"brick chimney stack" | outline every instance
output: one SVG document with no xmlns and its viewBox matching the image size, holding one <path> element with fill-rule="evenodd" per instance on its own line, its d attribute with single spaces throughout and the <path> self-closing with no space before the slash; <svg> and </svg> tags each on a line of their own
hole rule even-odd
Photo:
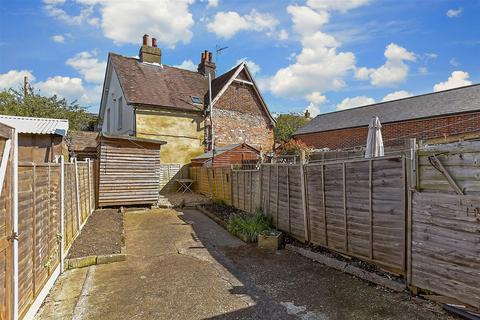
<svg viewBox="0 0 480 320">
<path fill-rule="evenodd" d="M 160 48 L 157 47 L 157 42 L 156 38 L 152 38 L 152 44 L 150 47 L 148 43 L 149 39 L 149 34 L 144 34 L 143 39 L 142 46 L 140 47 L 139 54 L 140 60 L 141 62 L 156 63 L 161 64 L 161 52 Z"/>
<path fill-rule="evenodd" d="M 206 50 L 201 54 L 201 59 L 200 63 L 197 68 L 198 72 L 206 76 L 210 73 L 212 79 L 216 78 L 215 77 L 216 64 L 212 61 L 212 53 Z"/>
</svg>

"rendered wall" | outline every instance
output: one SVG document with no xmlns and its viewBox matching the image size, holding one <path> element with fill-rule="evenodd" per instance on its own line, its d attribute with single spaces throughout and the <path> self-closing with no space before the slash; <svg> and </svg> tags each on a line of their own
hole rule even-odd
<svg viewBox="0 0 480 320">
<path fill-rule="evenodd" d="M 204 121 L 201 113 L 194 113 L 174 111 L 136 110 L 136 136 L 144 138 L 166 141 L 168 143 L 162 146 L 161 151 L 161 163 L 176 163 L 185 164 L 189 163 L 191 158 L 204 153 Z"/>
</svg>

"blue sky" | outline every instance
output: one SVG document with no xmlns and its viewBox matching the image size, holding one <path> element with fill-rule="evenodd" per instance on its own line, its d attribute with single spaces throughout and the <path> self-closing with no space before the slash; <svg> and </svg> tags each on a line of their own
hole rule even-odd
<svg viewBox="0 0 480 320">
<path fill-rule="evenodd" d="M 162 50 L 162 60 L 164 64 L 195 68 L 204 49 L 215 51 L 216 47 L 229 47 L 216 57 L 217 74 L 226 72 L 243 58 L 255 73 L 255 78 L 272 112 L 302 112 L 308 107 L 312 113 L 328 112 L 391 99 L 431 92 L 480 82 L 480 1 L 429 1 L 329 0 L 284 1 L 197 0 L 74 0 L 14 1 L 0 0 L 0 88 L 18 87 L 25 74 L 31 79 L 35 87 L 46 94 L 56 93 L 71 100 L 75 99 L 95 113 L 98 109 L 106 58 L 109 51 L 129 56 L 136 56 L 144 32 L 156 37 Z"/>
</svg>

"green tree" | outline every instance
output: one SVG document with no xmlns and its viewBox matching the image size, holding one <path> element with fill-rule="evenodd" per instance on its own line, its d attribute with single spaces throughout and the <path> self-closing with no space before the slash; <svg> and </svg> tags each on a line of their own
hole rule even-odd
<svg viewBox="0 0 480 320">
<path fill-rule="evenodd" d="M 27 84 L 23 90 L 8 89 L 0 92 L 0 114 L 7 115 L 23 116 L 45 118 L 50 118 L 65 119 L 69 120 L 69 130 L 75 131 L 80 130 L 93 130 L 98 121 L 98 117 L 87 112 L 86 108 L 82 107 L 75 101 L 70 103 L 65 99 L 54 95 L 50 97 L 43 96 L 39 93 L 35 91 L 31 85 Z"/>
<path fill-rule="evenodd" d="M 301 127 L 308 123 L 309 119 L 302 115 L 292 113 L 290 114 L 282 114 L 278 116 L 276 120 L 277 122 L 274 131 L 275 142 L 280 143 L 284 143 L 290 140 L 294 132 Z"/>
</svg>

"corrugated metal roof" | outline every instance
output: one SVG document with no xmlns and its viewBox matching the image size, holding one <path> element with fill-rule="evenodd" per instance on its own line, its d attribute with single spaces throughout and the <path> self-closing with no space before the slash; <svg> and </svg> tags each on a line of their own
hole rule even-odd
<svg viewBox="0 0 480 320">
<path fill-rule="evenodd" d="M 0 115 L 0 122 L 12 127 L 16 129 L 18 133 L 43 134 L 54 134 L 64 136 L 68 133 L 69 125 L 68 120 L 64 119 L 38 118 L 17 116 Z"/>
<path fill-rule="evenodd" d="M 480 84 L 468 86 L 427 94 L 374 104 L 356 108 L 328 113 L 318 115 L 306 125 L 296 131 L 294 135 L 298 135 L 310 133 L 355 127 L 367 126 L 373 116 L 378 116 L 382 124 L 385 123 L 418 119 L 467 112 L 480 111 Z"/>
</svg>

